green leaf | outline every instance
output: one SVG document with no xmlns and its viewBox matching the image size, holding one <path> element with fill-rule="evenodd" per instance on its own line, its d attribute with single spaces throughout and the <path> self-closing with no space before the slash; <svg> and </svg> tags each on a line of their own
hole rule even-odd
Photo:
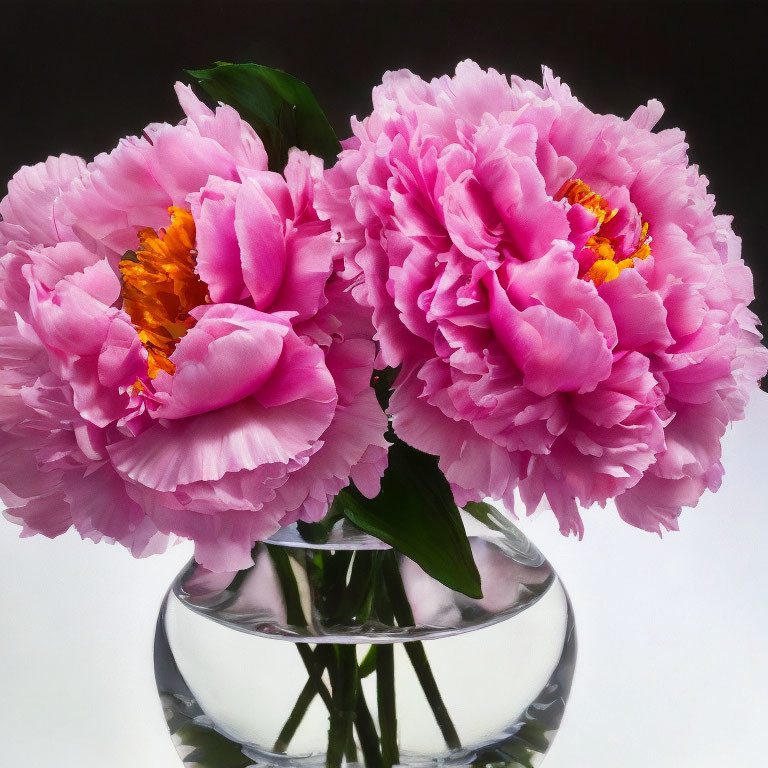
<svg viewBox="0 0 768 768">
<path fill-rule="evenodd" d="M 436 457 L 420 452 L 397 439 L 389 450 L 389 465 L 382 479 L 381 492 L 373 499 L 368 499 L 352 486 L 338 494 L 336 502 L 350 521 L 365 531 L 387 543 L 414 561 L 428 574 L 450 588 L 474 598 L 482 598 L 480 578 L 462 522 L 448 483 L 438 467 Z"/>
<path fill-rule="evenodd" d="M 253 761 L 244 755 L 239 744 L 211 729 L 193 722 L 189 722 L 182 726 L 174 735 L 181 745 L 194 748 L 187 757 L 194 765 L 198 765 L 202 768 L 247 768 L 253 765 Z"/>
<path fill-rule="evenodd" d="M 314 523 L 309 523 L 302 521 L 297 521 L 297 527 L 304 540 L 311 543 L 320 544 L 327 542 L 331 532 L 338 520 L 344 517 L 343 510 L 338 507 L 338 505 L 333 504 L 326 516 L 319 521 Z"/>
<path fill-rule="evenodd" d="M 371 379 L 371 385 L 374 389 L 379 404 L 383 410 L 387 410 L 395 381 L 400 371 L 402 366 L 397 366 L 396 368 L 390 367 L 380 370 L 374 370 Z"/>
<path fill-rule="evenodd" d="M 514 526 L 493 506 L 485 502 L 469 502 L 464 508 L 465 511 L 492 530 L 503 532 L 515 531 Z"/>
<path fill-rule="evenodd" d="M 264 143 L 268 154 L 270 170 L 282 172 L 287 161 L 288 151 L 293 145 L 322 158 L 328 163 L 332 164 L 341 148 L 332 128 L 312 93 L 305 83 L 282 71 L 255 64 L 235 64 L 219 62 L 212 69 L 186 70 L 213 98 L 235 108 L 243 118 L 251 124 Z"/>
</svg>

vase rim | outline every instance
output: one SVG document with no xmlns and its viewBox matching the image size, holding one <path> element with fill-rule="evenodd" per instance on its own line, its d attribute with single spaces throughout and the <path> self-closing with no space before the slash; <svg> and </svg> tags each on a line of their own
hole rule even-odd
<svg viewBox="0 0 768 768">
<path fill-rule="evenodd" d="M 347 520 L 343 519 L 337 522 L 331 530 L 327 540 L 323 542 L 308 541 L 302 534 L 296 522 L 283 527 L 270 537 L 264 540 L 265 544 L 296 548 L 301 548 L 323 550 L 387 550 L 391 549 L 390 545 L 361 530 Z"/>
</svg>

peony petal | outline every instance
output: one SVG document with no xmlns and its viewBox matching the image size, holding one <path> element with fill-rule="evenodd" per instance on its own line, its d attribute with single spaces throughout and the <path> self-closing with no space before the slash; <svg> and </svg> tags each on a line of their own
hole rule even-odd
<svg viewBox="0 0 768 768">
<path fill-rule="evenodd" d="M 667 312 L 659 295 L 648 288 L 646 282 L 635 269 L 623 270 L 619 279 L 603 283 L 599 289 L 600 298 L 609 306 L 616 327 L 619 347 L 626 349 L 639 349 L 654 352 L 663 350 L 672 343 L 673 339 L 667 327 Z"/>
<path fill-rule="evenodd" d="M 100 467 L 90 472 L 85 476 L 70 475 L 66 484 L 66 498 L 72 513 L 73 523 L 82 536 L 97 542 L 104 540 L 121 543 L 137 558 L 162 552 L 166 547 L 168 538 L 161 534 L 139 505 L 127 495 L 124 483 L 108 463 L 102 463 Z"/>
<path fill-rule="evenodd" d="M 254 178 L 250 178 L 243 184 L 236 201 L 235 229 L 240 247 L 243 278 L 256 308 L 266 310 L 278 294 L 283 280 L 286 259 L 285 248 L 285 222 L 281 221 L 276 206 Z"/>
<path fill-rule="evenodd" d="M 379 481 L 387 464 L 388 443 L 383 439 L 387 426 L 386 416 L 379 406 L 372 388 L 368 388 L 357 393 L 348 404 L 338 406 L 333 421 L 321 437 L 322 445 L 307 464 L 291 473 L 285 483 L 278 489 L 275 501 L 266 506 L 267 510 L 282 510 L 281 524 L 285 525 L 297 519 L 313 522 L 324 516 L 335 495 L 348 484 L 355 467 L 366 458 L 368 466 L 364 473 L 366 490 L 373 495 L 378 491 Z"/>
<path fill-rule="evenodd" d="M 72 239 L 72 230 L 57 218 L 57 199 L 74 181 L 82 176 L 85 170 L 85 162 L 80 158 L 64 154 L 58 157 L 50 157 L 43 163 L 22 167 L 8 184 L 8 194 L 0 202 L 0 248 L 4 248 L 10 240 L 21 240 L 31 245 L 51 246 L 58 242 Z"/>
<path fill-rule="evenodd" d="M 283 352 L 270 378 L 255 395 L 256 400 L 265 408 L 275 408 L 306 400 L 335 407 L 337 400 L 336 384 L 326 365 L 324 354 L 320 348 L 301 340 L 295 333 L 289 333 L 285 336 Z"/>
<path fill-rule="evenodd" d="M 326 302 L 324 292 L 325 286 L 332 271 L 334 244 L 327 223 L 323 222 L 313 222 L 291 230 L 286 237 L 285 250 L 285 265 L 281 284 L 270 304 L 270 312 L 289 311 L 296 313 L 296 323 L 314 316 Z"/>
<path fill-rule="evenodd" d="M 22 527 L 21 537 L 39 534 L 52 539 L 66 532 L 72 524 L 69 505 L 64 498 L 63 493 L 59 491 L 47 496 L 41 496 L 29 500 L 21 506 L 13 506 L 3 510 L 2 515 L 10 521 Z"/>
<path fill-rule="evenodd" d="M 556 391 L 588 392 L 609 375 L 612 360 L 603 335 L 598 332 L 592 319 L 583 310 L 574 321 L 565 319 L 549 308 L 541 305 L 530 306 L 521 311 L 512 305 L 501 288 L 494 274 L 485 281 L 491 294 L 490 318 L 498 338 L 514 363 L 524 373 L 524 385 L 540 396 L 546 396 Z"/>
<path fill-rule="evenodd" d="M 187 125 L 193 124 L 201 136 L 212 139 L 226 150 L 238 165 L 249 169 L 266 170 L 268 161 L 267 155 L 262 142 L 252 127 L 242 119 L 235 109 L 227 105 L 220 105 L 214 112 L 202 103 L 194 94 L 190 86 L 177 82 L 174 87 L 181 106 L 188 117 Z"/>
<path fill-rule="evenodd" d="M 240 188 L 238 183 L 221 179 L 217 177 L 211 177 L 199 194 L 190 197 L 191 210 L 196 226 L 197 271 L 208 287 L 211 300 L 218 303 L 237 302 L 247 297 L 248 293 L 243 278 L 240 255 L 240 248 L 235 231 L 235 201 Z"/>
<path fill-rule="evenodd" d="M 184 419 L 175 419 L 159 423 L 135 437 L 119 441 L 109 447 L 109 454 L 115 467 L 124 477 L 152 489 L 170 492 L 182 485 L 201 481 L 212 482 L 220 480 L 225 474 L 254 469 L 264 464 L 289 462 L 311 447 L 327 427 L 333 416 L 335 404 L 306 400 L 295 401 L 283 407 L 264 407 L 251 397 L 219 410 Z"/>
<path fill-rule="evenodd" d="M 156 406 L 152 413 L 156 418 L 175 419 L 188 417 L 218 409 L 257 393 L 273 374 L 283 350 L 284 338 L 289 331 L 287 324 L 267 315 L 243 306 L 230 304 L 198 307 L 193 313 L 198 322 L 179 342 L 171 358 L 176 368 L 174 375 L 161 371 L 154 382 Z"/>
</svg>

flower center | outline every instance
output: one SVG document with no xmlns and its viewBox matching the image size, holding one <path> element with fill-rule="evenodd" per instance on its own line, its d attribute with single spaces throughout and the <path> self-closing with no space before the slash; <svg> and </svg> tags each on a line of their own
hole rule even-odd
<svg viewBox="0 0 768 768">
<path fill-rule="evenodd" d="M 176 366 L 169 359 L 177 343 L 196 322 L 189 314 L 190 310 L 208 302 L 208 287 L 196 273 L 195 224 L 190 212 L 176 207 L 169 207 L 170 226 L 157 232 L 149 227 L 138 232 L 139 247 L 135 253 L 128 251 L 119 264 L 123 285 L 122 289 L 123 307 L 128 314 L 148 355 L 148 374 L 151 379 L 155 378 L 161 369 L 173 375 Z M 136 389 L 143 388 L 138 381 Z"/>
<path fill-rule="evenodd" d="M 571 205 L 580 205 L 594 215 L 598 221 L 597 232 L 589 238 L 585 246 L 596 254 L 596 259 L 584 275 L 584 279 L 590 279 L 598 286 L 603 283 L 617 278 L 623 269 L 634 267 L 635 259 L 646 259 L 651 253 L 648 222 L 641 221 L 641 229 L 637 244 L 630 254 L 622 255 L 619 250 L 618 238 L 607 236 L 603 229 L 617 214 L 619 209 L 611 209 L 605 199 L 593 191 L 589 186 L 579 179 L 571 179 L 564 184 L 555 196 L 556 200 L 566 199 Z"/>
</svg>

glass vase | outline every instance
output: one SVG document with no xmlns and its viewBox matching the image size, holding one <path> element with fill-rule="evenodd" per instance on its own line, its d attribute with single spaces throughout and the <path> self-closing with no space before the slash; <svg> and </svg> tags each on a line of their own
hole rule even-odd
<svg viewBox="0 0 768 768">
<path fill-rule="evenodd" d="M 309 542 L 294 525 L 254 548 L 254 566 L 236 573 L 212 574 L 192 561 L 175 580 L 162 607 L 156 632 L 155 661 L 157 684 L 171 735 L 184 765 L 199 768 L 366 766 L 539 766 L 560 724 L 573 676 L 576 646 L 573 616 L 567 594 L 549 563 L 521 532 L 500 515 L 488 527 L 467 516 L 464 521 L 483 585 L 483 599 L 472 599 L 437 582 L 412 561 L 345 522 L 337 524 L 325 543 Z"/>
</svg>

